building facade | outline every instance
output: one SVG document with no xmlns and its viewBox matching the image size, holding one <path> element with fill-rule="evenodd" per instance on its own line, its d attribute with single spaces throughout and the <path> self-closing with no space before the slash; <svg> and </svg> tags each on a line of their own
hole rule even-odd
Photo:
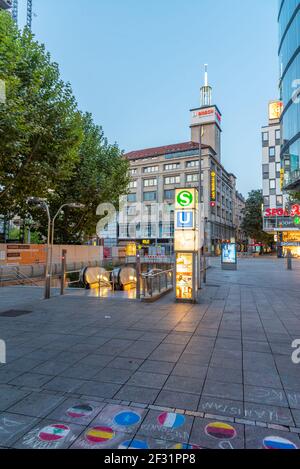
<svg viewBox="0 0 300 469">
<path fill-rule="evenodd" d="M 125 245 L 132 242 L 142 245 L 147 253 L 155 252 L 172 253 L 174 246 L 174 211 L 175 189 L 181 188 L 201 188 L 201 203 L 200 230 L 203 248 L 211 255 L 219 255 L 222 242 L 242 235 L 240 228 L 244 200 L 236 188 L 236 177 L 225 169 L 221 163 L 221 124 L 222 116 L 217 106 L 211 104 L 211 88 L 208 84 L 206 72 L 205 77 L 205 84 L 201 89 L 201 107 L 191 110 L 191 136 L 190 141 L 166 146 L 133 151 L 125 155 L 130 164 L 130 174 L 132 179 L 127 197 L 122 200 L 118 218 L 107 225 L 107 232 L 101 234 L 108 246 L 114 238 L 113 232 L 117 233 L 118 244 Z"/>
<path fill-rule="evenodd" d="M 282 0 L 279 4 L 279 35 L 280 39 L 279 48 L 280 72 L 280 85 L 281 97 L 284 106 L 281 118 L 282 130 L 282 147 L 281 151 L 282 165 L 284 172 L 284 188 L 287 190 L 300 190 L 300 0 Z"/>
</svg>

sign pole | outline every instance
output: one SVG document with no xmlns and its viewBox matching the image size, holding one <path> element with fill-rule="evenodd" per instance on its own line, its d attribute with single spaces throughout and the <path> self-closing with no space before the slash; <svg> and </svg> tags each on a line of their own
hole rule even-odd
<svg viewBox="0 0 300 469">
<path fill-rule="evenodd" d="M 202 174 L 202 133 L 203 129 L 201 124 L 199 127 L 199 175 L 198 196 L 198 205 L 199 203 L 198 212 L 198 228 L 199 232 L 198 233 L 199 239 L 198 258 L 197 279 L 198 286 L 198 290 L 201 290 L 202 287 L 201 282 L 201 232 L 200 228 L 201 216 L 201 202 L 202 182 L 201 178 Z"/>
</svg>

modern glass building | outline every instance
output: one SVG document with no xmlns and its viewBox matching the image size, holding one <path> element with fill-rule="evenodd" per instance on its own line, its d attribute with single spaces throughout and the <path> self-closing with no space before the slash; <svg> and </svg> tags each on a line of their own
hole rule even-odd
<svg viewBox="0 0 300 469">
<path fill-rule="evenodd" d="M 282 130 L 282 146 L 281 153 L 282 163 L 284 170 L 284 190 L 300 190 L 300 0 L 279 0 L 279 49 L 280 71 L 280 84 L 281 96 L 284 106 L 281 118 Z"/>
</svg>

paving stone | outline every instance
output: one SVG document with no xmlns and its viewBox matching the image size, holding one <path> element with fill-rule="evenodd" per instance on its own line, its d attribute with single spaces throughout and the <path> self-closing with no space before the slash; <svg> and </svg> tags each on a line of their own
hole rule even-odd
<svg viewBox="0 0 300 469">
<path fill-rule="evenodd" d="M 5 369 L 1 369 L 1 366 L 0 369 L 0 384 L 6 384 L 13 380 L 22 374 L 22 372 L 10 369 L 7 369 L 8 367 L 6 364 Z"/>
<path fill-rule="evenodd" d="M 159 392 L 159 389 L 153 389 L 142 387 L 125 385 L 115 396 L 117 399 L 124 400 L 128 400 L 131 402 L 137 402 L 149 404 L 153 404 Z"/>
<path fill-rule="evenodd" d="M 28 386 L 34 388 L 39 388 L 41 387 L 52 379 L 52 377 L 48 375 L 43 375 L 36 373 L 28 372 L 30 373 L 25 373 L 10 381 L 10 384 L 16 386 Z"/>
<path fill-rule="evenodd" d="M 207 375 L 207 379 L 213 381 L 218 381 L 224 383 L 231 383 L 242 384 L 243 382 L 243 375 L 241 370 L 239 369 L 227 369 L 221 368 L 209 367 L 208 370 Z"/>
<path fill-rule="evenodd" d="M 174 369 L 173 368 L 172 375 L 174 375 L 184 377 L 196 378 L 200 380 L 204 380 L 206 376 L 207 372 L 207 368 L 206 366 L 202 366 L 183 364 L 177 364 Z"/>
<path fill-rule="evenodd" d="M 229 383 L 224 383 L 208 380 L 207 380 L 204 387 L 203 392 L 203 397 L 214 397 L 227 399 L 231 399 L 240 401 L 243 400 L 243 388 L 241 384 Z"/>
<path fill-rule="evenodd" d="M 245 402 L 244 405 L 244 417 L 251 420 L 260 421 L 267 423 L 271 423 L 285 425 L 293 425 L 293 420 L 291 412 L 288 408 L 264 405 Z"/>
<path fill-rule="evenodd" d="M 132 375 L 133 372 L 129 370 L 125 370 L 114 368 L 113 368 L 108 367 L 104 368 L 98 373 L 94 376 L 93 375 L 93 380 L 97 381 L 104 382 L 119 384 L 123 384 L 127 382 Z"/>
<path fill-rule="evenodd" d="M 249 386 L 244 386 L 244 397 L 247 402 L 253 402 L 261 404 L 280 406 L 285 407 L 289 407 L 287 399 L 285 394 L 283 390 L 277 389 L 259 387 Z"/>
<path fill-rule="evenodd" d="M 293 409 L 300 409 L 300 392 L 296 392 L 288 391 L 286 393 L 290 408 Z"/>
<path fill-rule="evenodd" d="M 300 410 L 298 410 L 292 409 L 292 414 L 295 421 L 297 427 L 299 426 L 300 428 Z"/>
<path fill-rule="evenodd" d="M 50 420 L 43 420 L 36 426 L 18 440 L 13 446 L 13 448 L 20 449 L 45 449 L 49 450 L 69 448 L 70 446 L 83 431 L 84 427 L 69 423 L 67 424 Z"/>
<path fill-rule="evenodd" d="M 14 443 L 25 433 L 38 423 L 39 419 L 26 416 L 21 416 L 6 412 L 0 414 L 0 441 L 2 446 L 10 447 Z"/>
<path fill-rule="evenodd" d="M 140 372 L 155 373 L 167 375 L 171 373 L 174 367 L 174 363 L 162 362 L 155 361 L 151 360 L 147 360 L 140 366 L 139 370 Z"/>
<path fill-rule="evenodd" d="M 109 427 L 105 426 L 91 426 L 84 430 L 84 433 L 72 444 L 71 449 L 95 450 L 114 449 L 121 449 L 127 447 L 128 437 L 131 443 L 132 437 L 124 433 L 116 432 Z"/>
<path fill-rule="evenodd" d="M 70 393 L 77 390 L 84 382 L 83 380 L 76 379 L 58 376 L 56 377 L 46 383 L 43 387 L 43 389 L 54 391 L 58 391 Z"/>
<path fill-rule="evenodd" d="M 139 371 L 132 375 L 132 376 L 127 383 L 128 385 L 135 386 L 139 386 L 159 389 L 163 386 L 166 381 L 168 377 L 168 375 L 149 373 L 145 373 Z"/>
<path fill-rule="evenodd" d="M 257 385 L 267 388 L 283 389 L 282 388 L 281 380 L 278 373 L 274 374 L 269 372 L 270 373 L 260 373 L 249 371 L 245 371 L 244 374 L 244 382 L 246 385 L 257 386 L 259 386 Z"/>
<path fill-rule="evenodd" d="M 244 418 L 244 405 L 242 401 L 234 401 L 223 399 L 202 397 L 199 405 L 198 410 L 207 413 L 211 413 L 226 416 L 238 418 Z"/>
<path fill-rule="evenodd" d="M 48 393 L 45 392 L 41 393 L 37 393 L 33 392 L 28 396 L 21 400 L 17 403 L 9 408 L 9 412 L 12 413 L 42 418 L 45 417 L 65 399 L 61 396 Z"/>
<path fill-rule="evenodd" d="M 110 383 L 104 383 L 93 381 L 85 381 L 76 391 L 79 393 L 83 395 L 87 395 L 105 398 L 113 398 L 118 391 L 120 389 L 121 385 Z"/>
<path fill-rule="evenodd" d="M 137 360 L 129 358 L 125 358 L 117 357 L 110 363 L 110 367 L 115 368 L 128 370 L 135 371 L 138 369 L 143 362 L 143 360 Z"/>
<path fill-rule="evenodd" d="M 200 396 L 203 387 L 204 381 L 205 380 L 194 379 L 196 378 L 173 376 L 173 375 L 168 378 L 162 390 L 166 390 L 182 392 L 195 394 L 199 394 Z"/>
<path fill-rule="evenodd" d="M 189 410 L 197 410 L 199 401 L 199 395 L 193 394 L 189 394 L 181 392 L 174 391 L 162 390 L 159 395 L 155 401 L 155 404 L 162 406 L 178 408 Z"/>
<path fill-rule="evenodd" d="M 244 436 L 244 426 L 238 424 L 226 422 L 204 419 L 195 419 L 189 441 L 190 444 L 198 445 L 205 448 L 212 449 L 244 449 L 245 445 Z"/>
<path fill-rule="evenodd" d="M 93 421 L 91 425 L 94 426 L 106 426 L 112 428 L 115 432 L 124 433 L 135 434 L 138 429 L 142 423 L 145 416 L 148 410 L 138 407 L 130 406 L 130 407 L 118 405 L 107 405 L 101 411 Z"/>
<path fill-rule="evenodd" d="M 78 399 L 71 398 L 66 400 L 60 405 L 52 412 L 48 415 L 48 419 L 68 423 L 74 423 L 79 425 L 86 426 L 90 424 L 96 417 L 105 406 L 107 404 L 103 403 L 89 399 L 90 400 Z"/>
<path fill-rule="evenodd" d="M 300 449 L 300 439 L 296 434 L 278 431 L 279 430 L 267 429 L 263 429 L 256 427 L 246 427 L 245 431 L 246 439 L 246 448 L 249 449 Z"/>
<path fill-rule="evenodd" d="M 17 402 L 22 400 L 23 398 L 29 394 L 30 393 L 22 390 L 19 390 L 12 386 L 4 385 L 0 385 L 0 411 L 3 411 L 7 409 Z"/>
<path fill-rule="evenodd" d="M 166 412 L 150 410 L 141 426 L 138 434 L 152 437 L 156 439 L 172 441 L 176 442 L 187 443 L 194 419 L 193 417 L 174 412 L 170 413 Z"/>
</svg>

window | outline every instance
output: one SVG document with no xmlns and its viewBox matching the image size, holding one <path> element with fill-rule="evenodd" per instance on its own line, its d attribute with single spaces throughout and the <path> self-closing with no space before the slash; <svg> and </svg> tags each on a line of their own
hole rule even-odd
<svg viewBox="0 0 300 469">
<path fill-rule="evenodd" d="M 129 188 L 132 189 L 138 188 L 137 187 L 137 181 L 135 180 L 136 181 L 131 181 L 129 184 Z"/>
<path fill-rule="evenodd" d="M 274 179 L 270 179 L 269 184 L 270 189 L 276 189 L 276 180 Z"/>
<path fill-rule="evenodd" d="M 159 168 L 158 166 L 150 166 L 152 167 L 147 167 L 143 168 L 143 172 L 145 173 L 149 173 L 158 172 Z"/>
<path fill-rule="evenodd" d="M 131 169 L 130 170 L 130 175 L 133 176 L 137 174 L 137 169 L 135 168 Z"/>
<path fill-rule="evenodd" d="M 270 157 L 275 156 L 275 147 L 270 147 L 269 150 L 269 155 Z"/>
<path fill-rule="evenodd" d="M 264 164 L 263 167 L 263 179 L 269 179 L 269 164 Z"/>
<path fill-rule="evenodd" d="M 284 196 L 280 195 L 276 197 L 276 205 L 278 206 L 282 206 L 283 204 L 283 197 Z"/>
<path fill-rule="evenodd" d="M 262 136 L 263 142 L 268 142 L 269 138 L 269 133 L 267 132 L 263 132 Z"/>
<path fill-rule="evenodd" d="M 276 172 L 279 173 L 280 173 L 281 169 L 281 163 L 279 162 L 277 163 L 276 164 Z"/>
<path fill-rule="evenodd" d="M 133 194 L 128 194 L 127 199 L 128 202 L 136 202 L 137 198 L 136 193 L 131 193 Z"/>
<path fill-rule="evenodd" d="M 145 179 L 144 182 L 144 187 L 152 187 L 157 186 L 157 179 L 155 178 L 151 179 Z"/>
<path fill-rule="evenodd" d="M 143 196 L 143 200 L 146 201 L 156 201 L 157 197 L 157 192 L 144 192 Z"/>
<path fill-rule="evenodd" d="M 278 130 L 276 130 L 275 135 L 275 139 L 278 141 L 282 140 L 281 139 L 281 132 L 278 128 Z"/>
<path fill-rule="evenodd" d="M 190 161 L 186 163 L 186 167 L 189 168 L 199 167 L 199 158 L 198 160 Z"/>
<path fill-rule="evenodd" d="M 172 176 L 170 177 L 165 177 L 164 180 L 165 185 L 178 184 L 180 184 L 180 176 Z"/>
<path fill-rule="evenodd" d="M 186 177 L 186 182 L 189 183 L 198 182 L 199 180 L 199 173 L 196 173 L 192 174 L 187 174 Z"/>
<path fill-rule="evenodd" d="M 164 169 L 167 171 L 177 170 L 180 166 L 180 163 L 175 163 L 171 164 L 166 164 L 164 165 Z"/>
<path fill-rule="evenodd" d="M 269 196 L 264 196 L 263 201 L 265 207 L 269 207 L 270 203 L 270 199 Z"/>
<path fill-rule="evenodd" d="M 167 200 L 174 200 L 175 196 L 175 191 L 173 190 L 165 190 L 164 193 L 164 199 Z"/>
</svg>

